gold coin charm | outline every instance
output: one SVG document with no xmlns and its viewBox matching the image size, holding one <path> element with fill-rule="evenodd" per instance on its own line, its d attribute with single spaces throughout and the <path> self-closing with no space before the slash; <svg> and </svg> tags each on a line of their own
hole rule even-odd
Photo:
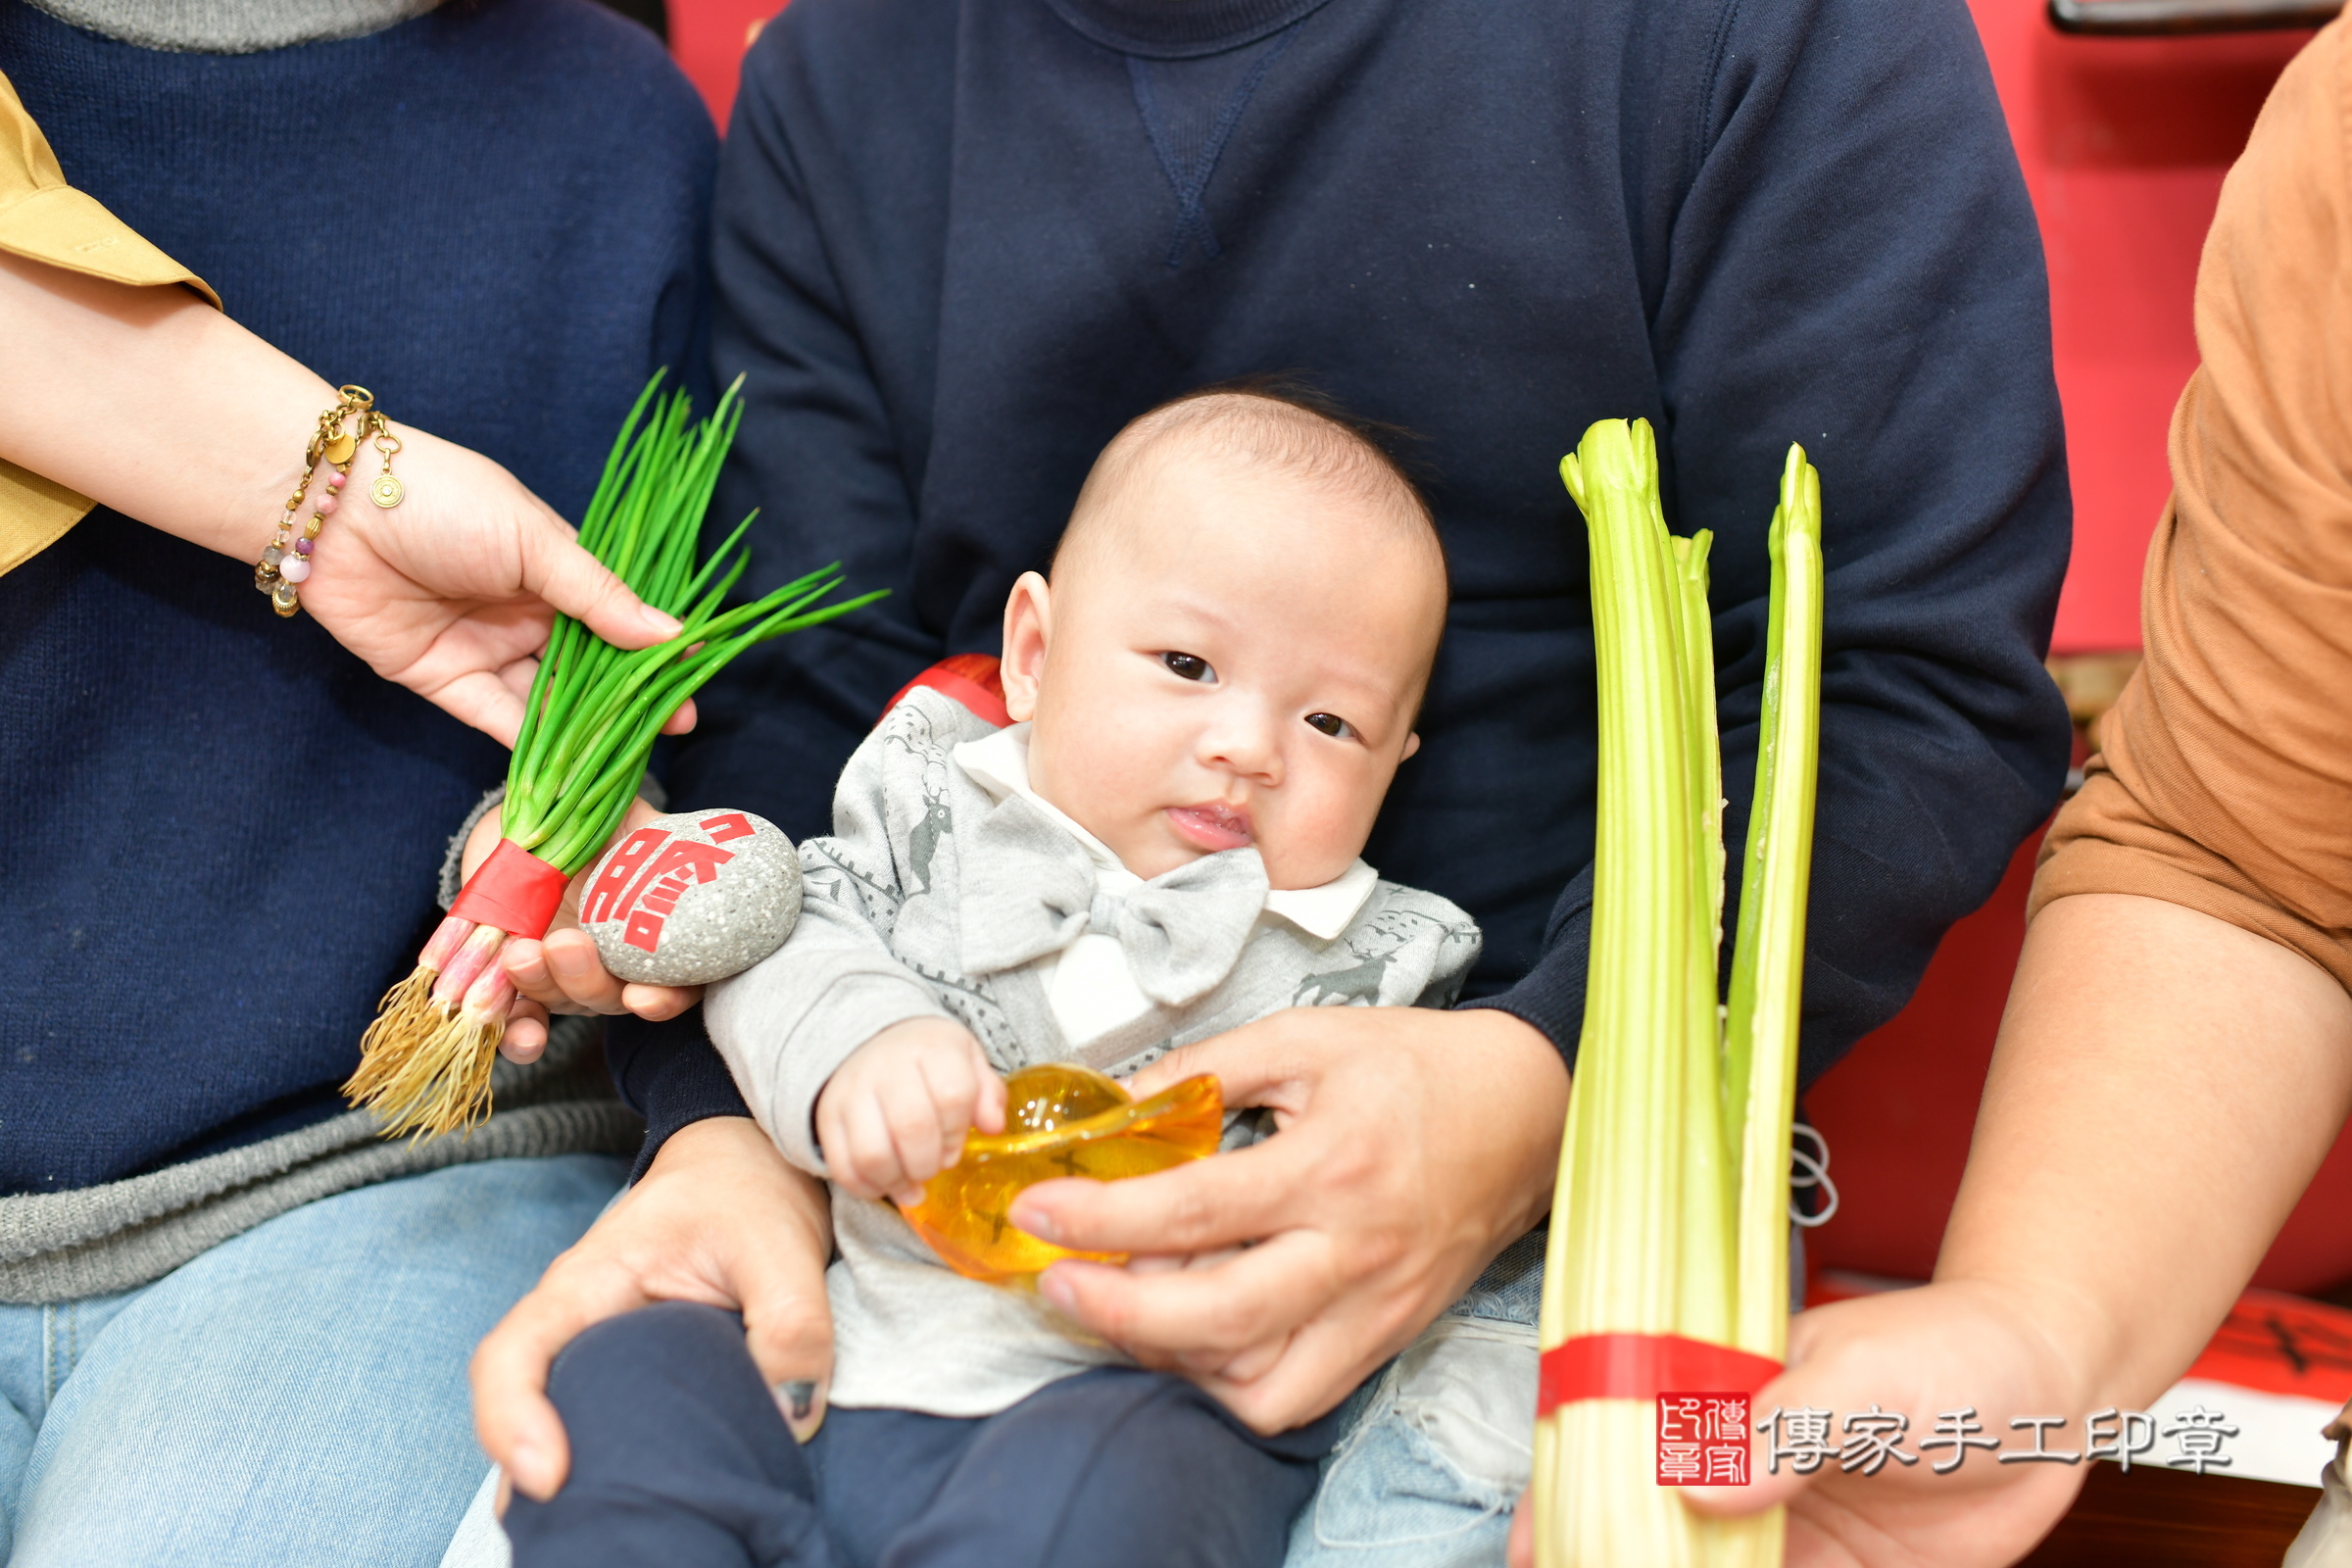
<svg viewBox="0 0 2352 1568">
<path fill-rule="evenodd" d="M 371 484 L 368 491 L 370 501 L 378 507 L 387 509 L 397 507 L 405 497 L 405 487 L 399 479 L 390 472 L 383 472 Z"/>
<path fill-rule="evenodd" d="M 327 441 L 322 450 L 321 455 L 327 464 L 338 466 L 348 463 L 353 457 L 358 445 L 356 437 L 348 432 L 340 432 Z"/>
</svg>

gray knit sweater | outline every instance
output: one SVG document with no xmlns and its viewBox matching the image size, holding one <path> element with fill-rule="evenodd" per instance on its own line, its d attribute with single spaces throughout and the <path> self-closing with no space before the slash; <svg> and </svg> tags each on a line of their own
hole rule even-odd
<svg viewBox="0 0 2352 1568">
<path fill-rule="evenodd" d="M 71 1191 L 0 1198 L 0 1303 L 46 1303 L 122 1291 L 154 1281 L 218 1244 L 302 1203 L 385 1180 L 478 1160 L 588 1152 L 627 1154 L 638 1147 L 643 1123 L 614 1098 L 604 1070 L 600 1019 L 560 1019 L 544 1057 L 527 1068 L 501 1061 L 492 1075 L 497 1113 L 470 1135 L 416 1144 L 383 1140 L 369 1111 L 355 1111 L 290 1133 L 127 1179 Z"/>
<path fill-rule="evenodd" d="M 87 31 L 151 49 L 190 53 L 248 54 L 299 44 L 362 36 L 379 31 L 434 10 L 443 0 L 29 0 L 36 8 Z"/>
</svg>

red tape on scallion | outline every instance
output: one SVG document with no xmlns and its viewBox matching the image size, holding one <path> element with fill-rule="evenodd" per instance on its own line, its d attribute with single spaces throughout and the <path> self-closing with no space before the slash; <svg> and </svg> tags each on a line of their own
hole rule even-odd
<svg viewBox="0 0 2352 1568">
<path fill-rule="evenodd" d="M 449 910 L 450 917 L 496 926 L 512 937 L 536 938 L 544 935 L 559 909 L 569 880 L 561 868 L 529 853 L 510 839 L 501 839 L 491 854 L 466 884 Z"/>
<path fill-rule="evenodd" d="M 1592 1399 L 1620 1398 L 1652 1401 L 1662 1394 L 1689 1392 L 1754 1394 L 1782 1372 L 1782 1365 L 1771 1358 L 1674 1335 L 1648 1334 L 1605 1334 L 1574 1337 L 1541 1356 L 1537 1417 L 1539 1421 L 1563 1404 Z"/>
<path fill-rule="evenodd" d="M 622 823 L 661 727 L 706 681 L 751 645 L 838 617 L 884 595 L 824 604 L 844 582 L 837 563 L 729 609 L 722 606 L 749 566 L 748 517 L 697 564 L 702 520 L 742 413 L 736 383 L 708 420 L 695 420 L 684 393 L 660 394 L 657 374 L 624 420 L 578 531 L 578 541 L 646 601 L 683 623 L 678 637 L 634 653 L 616 649 L 568 616 L 555 616 L 508 771 L 499 845 L 475 872 L 422 951 L 416 970 L 389 991 L 362 1043 L 361 1066 L 344 1088 L 352 1102 L 375 1108 L 386 1134 L 427 1137 L 468 1128 L 488 1115 L 490 1073 L 515 993 L 499 959 L 509 938 L 542 936 L 557 913 L 567 881 L 590 863 Z"/>
</svg>

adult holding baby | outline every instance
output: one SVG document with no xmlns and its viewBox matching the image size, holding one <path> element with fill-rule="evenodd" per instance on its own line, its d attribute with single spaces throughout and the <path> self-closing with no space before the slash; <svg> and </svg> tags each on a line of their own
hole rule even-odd
<svg viewBox="0 0 2352 1568">
<path fill-rule="evenodd" d="M 339 1095 L 373 1004 L 436 913 L 426 864 L 468 801 L 503 771 L 532 659 L 557 605 L 629 645 L 665 631 L 567 532 L 634 389 L 690 347 L 712 136 L 702 109 L 650 35 L 583 0 L 508 0 L 430 16 L 430 3 L 0 6 L 0 756 L 15 807 L 0 842 L 11 1004 L 0 1023 L 0 1556 L 15 1564 L 431 1564 L 477 1472 L 462 1373 L 473 1342 L 611 1198 L 636 1128 L 587 1057 L 508 1074 L 502 1117 L 445 1152 L 384 1141 Z M 632 211 L 627 235 L 579 246 L 611 201 Z M 321 379 L 314 365 L 370 383 L 374 399 Z"/>
<path fill-rule="evenodd" d="M 747 419 L 719 511 L 759 507 L 754 578 L 823 551 L 896 595 L 875 613 L 750 657 L 705 695 L 705 724 L 669 775 L 684 797 L 752 808 L 801 836 L 822 830 L 839 768 L 901 684 L 944 652 L 991 648 L 1013 580 L 1043 564 L 1094 453 L 1133 416 L 1183 390 L 1252 371 L 1298 370 L 1356 413 L 1408 428 L 1454 574 L 1446 636 L 1405 763 L 1364 856 L 1387 877 L 1442 894 L 1477 917 L 1487 945 L 1459 1010 L 1294 1009 L 1176 1054 L 1137 1087 L 1213 1071 L 1232 1102 L 1272 1106 L 1284 1130 L 1261 1147 L 1135 1183 L 1033 1189 L 1014 1217 L 1034 1233 L 1084 1250 L 1202 1252 L 1259 1243 L 1216 1265 L 1156 1275 L 1057 1264 L 1040 1290 L 1147 1365 L 1185 1371 L 1261 1433 L 1318 1417 L 1419 1333 L 1546 1208 L 1583 1001 L 1592 825 L 1592 651 L 1582 538 L 1552 466 L 1591 419 L 1641 415 L 1657 424 L 1676 525 L 1715 529 L 1716 638 L 1734 847 L 1743 831 L 1762 672 L 1768 501 L 1788 439 L 1805 440 L 1831 487 L 1821 800 L 1804 1053 L 1811 1074 L 1901 1004 L 1945 925 L 1981 901 L 2060 787 L 2068 727 L 2038 663 L 2067 549 L 2067 508 L 2037 239 L 1966 11 L 1824 0 L 1802 5 L 1408 5 L 1390 0 L 1034 0 L 956 7 L 799 0 L 754 48 L 721 167 L 716 368 L 746 374 Z M 649 1178 L 487 1345 L 476 1367 L 484 1440 L 524 1490 L 544 1496 L 564 1476 L 564 1434 L 536 1393 L 548 1353 L 586 1321 L 665 1293 L 742 1302 L 770 1379 L 811 1378 L 822 1355 L 776 1334 L 824 1258 L 773 1228 L 797 1200 L 696 1027 L 620 1024 L 610 1049 L 654 1128 Z M 1376 1482 L 1419 1394 L 1406 1367 L 1380 1382 L 1298 1535 L 1297 1555 L 1396 1543 L 1395 1562 L 1496 1550 L 1514 1488 L 1508 1444 L 1441 1432 L 1455 1489 L 1422 1506 Z M 518 956 L 542 997 L 610 1008 L 621 1000 L 574 938 Z M 720 1149 L 757 1220 L 731 1221 L 675 1177 Z M 1471 1317 L 1507 1323 L 1533 1287 L 1524 1269 L 1481 1292 Z"/>
<path fill-rule="evenodd" d="M 795 1445 L 734 1321 L 713 1307 L 671 1303 L 599 1324 L 567 1348 L 550 1385 L 576 1455 L 570 1479 L 548 1504 L 517 1496 L 505 1516 L 517 1567 L 839 1563 L 1275 1568 L 1343 1416 L 1259 1435 L 1188 1379 L 1143 1368 L 1021 1288 L 1049 1257 L 1004 1255 L 1002 1216 L 922 1191 L 974 1133 L 1031 1128 L 1040 1103 L 1096 1094 L 1169 1052 L 1299 1005 L 1449 1006 L 1480 951 L 1476 925 L 1447 900 L 1385 880 L 1359 858 L 1391 779 L 1418 743 L 1412 726 L 1445 620 L 1446 572 L 1434 526 L 1409 482 L 1370 441 L 1315 411 L 1262 394 L 1210 391 L 1148 413 L 1111 443 L 1091 472 L 1047 577 L 1022 575 L 1004 613 L 1004 726 L 929 686 L 910 690 L 858 749 L 836 790 L 833 833 L 802 846 L 807 899 L 783 948 L 709 993 L 708 1024 L 764 1130 L 796 1167 L 830 1179 L 838 1260 L 827 1274 L 836 1342 L 832 1413 L 807 1446 Z M 1194 1129 L 1194 1150 L 1247 1147 L 1269 1129 L 1246 1109 L 1202 1125 L 1198 1080 L 1152 1115 Z M 1087 1170 L 1119 1141 L 1099 1124 L 1052 1169 Z M 1160 1161 L 1175 1125 L 1129 1151 Z M 1212 1259 L 1127 1259 L 1141 1269 Z"/>
</svg>

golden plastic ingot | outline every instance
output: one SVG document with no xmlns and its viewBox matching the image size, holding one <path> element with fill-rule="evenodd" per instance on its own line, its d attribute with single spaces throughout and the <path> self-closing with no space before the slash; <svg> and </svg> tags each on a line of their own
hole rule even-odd
<svg viewBox="0 0 2352 1568">
<path fill-rule="evenodd" d="M 1016 1228 L 1006 1215 L 1018 1193 L 1033 1183 L 1066 1177 L 1114 1180 L 1149 1174 L 1217 1152 L 1224 1110 L 1216 1078 L 1196 1075 L 1140 1103 L 1104 1074 L 1072 1064 L 1050 1064 L 1021 1070 L 1008 1077 L 1005 1130 L 1000 1135 L 969 1135 L 957 1163 L 926 1183 L 922 1201 L 903 1213 L 914 1230 L 956 1273 L 991 1283 L 1029 1289 L 1040 1271 L 1057 1259 L 1074 1257 L 1116 1264 L 1127 1261 L 1124 1253 L 1080 1252 L 1056 1247 Z"/>
</svg>

